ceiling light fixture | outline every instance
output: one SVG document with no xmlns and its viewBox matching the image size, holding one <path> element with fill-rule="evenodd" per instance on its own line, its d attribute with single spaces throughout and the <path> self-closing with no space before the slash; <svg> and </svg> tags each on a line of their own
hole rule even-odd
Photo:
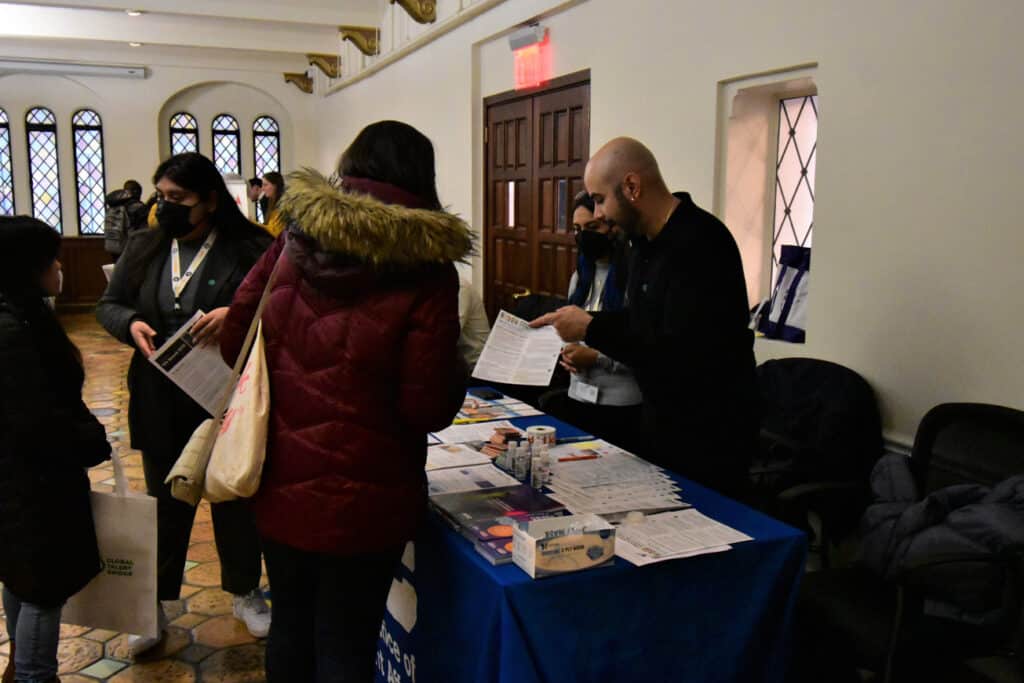
<svg viewBox="0 0 1024 683">
<path fill-rule="evenodd" d="M 142 46 L 143 44 L 140 42 L 129 42 L 129 45 L 134 48 L 137 48 Z"/>
<path fill-rule="evenodd" d="M 133 17 L 137 17 L 143 15 L 144 13 L 143 11 L 136 9 L 127 9 L 125 11 L 127 15 Z"/>
</svg>

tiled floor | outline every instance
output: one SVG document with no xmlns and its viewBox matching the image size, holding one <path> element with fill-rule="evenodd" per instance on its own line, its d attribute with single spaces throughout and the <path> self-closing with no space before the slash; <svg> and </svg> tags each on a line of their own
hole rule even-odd
<svg viewBox="0 0 1024 683">
<path fill-rule="evenodd" d="M 126 651 L 125 635 L 71 626 L 62 627 L 59 656 L 62 683 L 109 681 L 116 683 L 153 682 L 253 683 L 264 681 L 264 645 L 249 635 L 243 624 L 232 618 L 231 596 L 219 589 L 219 564 L 214 543 L 209 505 L 205 501 L 199 507 L 192 536 L 181 600 L 164 604 L 171 624 L 168 638 L 156 651 L 134 662 Z M 128 396 L 125 381 L 131 350 L 113 340 L 100 328 L 91 315 L 65 317 L 64 324 L 84 356 L 87 378 L 84 393 L 85 401 L 106 427 L 113 447 L 122 458 L 131 488 L 141 491 L 145 489 L 140 453 L 129 448 L 127 417 Z M 95 490 L 112 491 L 113 473 L 109 462 L 89 472 Z M 0 672 L 7 666 L 8 638 L 4 620 L 0 617 Z"/>
</svg>

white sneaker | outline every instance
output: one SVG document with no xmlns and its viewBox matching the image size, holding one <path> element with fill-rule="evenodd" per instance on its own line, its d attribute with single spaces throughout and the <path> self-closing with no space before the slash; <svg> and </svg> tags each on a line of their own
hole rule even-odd
<svg viewBox="0 0 1024 683">
<path fill-rule="evenodd" d="M 271 611 L 259 590 L 255 590 L 244 596 L 235 595 L 233 599 L 233 612 L 236 619 L 244 622 L 250 634 L 256 638 L 265 638 L 269 633 L 271 622 Z"/>
<path fill-rule="evenodd" d="M 158 634 L 154 637 L 135 635 L 128 635 L 127 644 L 131 655 L 134 659 L 153 649 L 163 641 L 168 624 L 168 620 L 166 614 L 162 605 L 158 604 Z"/>
</svg>

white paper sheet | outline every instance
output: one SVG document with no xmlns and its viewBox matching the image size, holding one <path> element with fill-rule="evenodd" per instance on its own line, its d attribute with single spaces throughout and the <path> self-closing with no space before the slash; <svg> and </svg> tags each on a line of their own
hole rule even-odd
<svg viewBox="0 0 1024 683">
<path fill-rule="evenodd" d="M 498 428 L 512 429 L 524 434 L 523 430 L 517 428 L 507 421 L 493 421 L 491 422 L 454 425 L 434 434 L 440 443 L 453 444 L 477 441 L 488 441 Z"/>
<path fill-rule="evenodd" d="M 438 469 L 427 473 L 428 487 L 428 495 L 433 496 L 443 494 L 512 487 L 522 485 L 519 481 L 503 472 L 492 465 L 478 465 L 469 467 L 460 468 Z"/>
<path fill-rule="evenodd" d="M 473 372 L 473 377 L 487 381 L 521 385 L 544 386 L 549 384 L 560 355 L 563 344 L 554 328 L 549 326 L 537 329 L 530 328 L 528 322 L 501 310 Z"/>
<path fill-rule="evenodd" d="M 209 413 L 213 415 L 225 393 L 233 388 L 228 386 L 233 370 L 226 364 L 221 356 L 219 346 L 215 343 L 197 345 L 189 331 L 205 313 L 197 311 L 193 317 L 158 349 L 149 359 L 152 364 Z"/>
<path fill-rule="evenodd" d="M 425 468 L 427 472 L 441 469 L 458 468 L 486 464 L 491 464 L 491 458 L 463 444 L 447 444 L 428 447 L 427 458 Z"/>
<path fill-rule="evenodd" d="M 616 555 L 637 565 L 643 565 L 691 556 L 728 550 L 732 544 L 752 540 L 749 536 L 716 521 L 693 509 L 667 512 L 649 516 L 642 522 L 622 525 L 616 529 Z"/>
</svg>

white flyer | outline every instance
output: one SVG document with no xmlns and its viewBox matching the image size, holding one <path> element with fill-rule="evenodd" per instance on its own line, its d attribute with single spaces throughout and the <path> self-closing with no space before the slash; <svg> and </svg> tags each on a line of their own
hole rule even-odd
<svg viewBox="0 0 1024 683">
<path fill-rule="evenodd" d="M 232 376 L 232 370 L 221 357 L 219 345 L 212 343 L 197 344 L 189 331 L 205 313 L 197 311 L 191 319 L 150 356 L 149 361 L 212 416 L 217 409 L 220 401 L 231 388 L 228 383 Z"/>
<path fill-rule="evenodd" d="M 427 472 L 428 488 L 428 496 L 434 496 L 444 494 L 514 487 L 521 486 L 520 482 L 492 465 L 478 465 L 469 467 L 441 469 Z"/>
<path fill-rule="evenodd" d="M 473 377 L 483 380 L 518 385 L 545 386 L 549 384 L 560 356 L 563 343 L 553 327 L 548 326 L 537 329 L 530 328 L 528 322 L 501 310 L 473 372 Z"/>
<path fill-rule="evenodd" d="M 693 509 L 667 512 L 646 517 L 642 522 L 620 525 L 616 531 L 616 555 L 638 566 L 702 554 L 720 552 L 730 549 L 732 544 L 752 540 L 749 536 L 716 521 Z"/>
<path fill-rule="evenodd" d="M 497 429 L 512 430 L 524 434 L 525 432 L 515 427 L 509 421 L 494 421 L 490 422 L 454 425 L 432 435 L 437 439 L 436 443 L 454 444 L 478 441 L 489 441 Z"/>
<path fill-rule="evenodd" d="M 463 444 L 442 444 L 428 447 L 425 471 L 473 466 L 491 463 L 491 458 Z"/>
</svg>

